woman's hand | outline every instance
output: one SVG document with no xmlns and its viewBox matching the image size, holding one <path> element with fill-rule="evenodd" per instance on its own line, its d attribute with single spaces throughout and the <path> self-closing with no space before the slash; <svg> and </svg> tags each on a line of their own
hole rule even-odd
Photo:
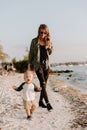
<svg viewBox="0 0 87 130">
<path fill-rule="evenodd" d="M 45 37 L 45 47 L 47 48 L 51 48 L 52 44 L 50 40 L 50 37 Z"/>
<path fill-rule="evenodd" d="M 45 45 L 46 49 L 49 48 L 51 48 L 52 44 L 50 41 L 47 41 Z"/>
</svg>

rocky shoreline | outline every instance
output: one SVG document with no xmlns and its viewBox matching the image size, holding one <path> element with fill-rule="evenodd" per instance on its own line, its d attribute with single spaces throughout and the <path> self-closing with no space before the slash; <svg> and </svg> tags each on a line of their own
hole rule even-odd
<svg viewBox="0 0 87 130">
<path fill-rule="evenodd" d="M 53 91 L 56 92 L 57 92 L 63 96 L 65 97 L 63 98 L 66 98 L 69 102 L 71 106 L 71 110 L 74 115 L 75 115 L 75 117 L 72 122 L 71 128 L 73 129 L 77 129 L 82 128 L 82 130 L 85 129 L 83 130 L 87 129 L 87 96 L 86 94 L 82 94 L 77 90 L 71 87 L 72 86 L 67 86 L 63 87 L 65 86 L 61 87 L 63 86 L 58 82 L 58 86 L 56 87 L 57 88 L 53 87 Z M 57 83 L 57 80 L 56 81 Z"/>
<path fill-rule="evenodd" d="M 84 100 L 82 95 L 81 95 L 77 92 L 76 91 L 76 90 L 68 88 L 66 88 L 66 89 L 62 91 L 62 89 L 60 92 L 64 97 L 68 99 L 71 105 L 71 109 L 72 111 L 75 115 L 75 120 L 74 118 L 73 123 L 71 127 L 72 128 L 77 128 L 82 127 L 83 128 L 87 128 L 87 103 L 86 105 L 87 102 L 85 101 Z M 86 97 L 87 99 L 87 94 Z"/>
<path fill-rule="evenodd" d="M 74 71 L 72 70 L 50 70 L 50 74 L 54 74 L 57 73 L 59 74 L 64 73 L 70 73 Z"/>
</svg>

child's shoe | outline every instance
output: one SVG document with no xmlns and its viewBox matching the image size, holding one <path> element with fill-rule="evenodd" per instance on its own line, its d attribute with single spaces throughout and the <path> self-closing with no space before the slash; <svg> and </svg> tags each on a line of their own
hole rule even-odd
<svg viewBox="0 0 87 130">
<path fill-rule="evenodd" d="M 27 119 L 30 120 L 31 118 L 31 116 L 27 116 Z"/>
</svg>

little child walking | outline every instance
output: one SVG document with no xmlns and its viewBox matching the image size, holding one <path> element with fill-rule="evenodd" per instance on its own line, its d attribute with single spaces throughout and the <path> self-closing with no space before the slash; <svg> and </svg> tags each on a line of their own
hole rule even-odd
<svg viewBox="0 0 87 130">
<path fill-rule="evenodd" d="M 23 101 L 25 110 L 27 115 L 27 119 L 30 119 L 31 117 L 32 112 L 36 109 L 37 105 L 37 103 L 35 97 L 35 91 L 41 91 L 41 87 L 37 87 L 33 82 L 32 84 L 33 76 L 33 72 L 29 70 L 27 70 L 24 74 L 24 78 L 25 82 L 21 83 L 19 87 L 15 86 L 15 85 L 11 87 L 15 90 L 18 91 L 24 90 L 23 91 Z"/>
</svg>

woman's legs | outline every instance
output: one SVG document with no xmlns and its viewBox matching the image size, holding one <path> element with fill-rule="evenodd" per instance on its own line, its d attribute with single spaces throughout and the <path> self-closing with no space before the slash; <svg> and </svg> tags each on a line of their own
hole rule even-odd
<svg viewBox="0 0 87 130">
<path fill-rule="evenodd" d="M 40 96 L 40 101 L 44 100 L 43 99 L 43 97 L 47 105 L 48 101 L 49 102 L 47 93 L 46 89 L 46 85 L 49 73 L 49 70 L 47 70 L 44 68 L 41 67 L 37 70 L 39 71 L 36 71 L 37 76 L 40 82 L 40 84 L 42 88 L 42 90 Z"/>
<path fill-rule="evenodd" d="M 44 97 L 45 103 L 46 101 L 47 106 L 46 106 L 48 111 L 52 110 L 53 109 L 50 103 L 49 102 L 47 93 L 46 89 L 46 85 L 49 74 L 49 68 L 48 70 L 44 69 L 46 68 L 40 67 L 36 73 L 38 78 L 40 82 L 40 84 L 42 88 L 40 98 L 39 103 L 41 103 L 41 105 L 39 104 L 41 106 L 44 108 L 45 108 L 45 106 L 42 101 Z"/>
</svg>

